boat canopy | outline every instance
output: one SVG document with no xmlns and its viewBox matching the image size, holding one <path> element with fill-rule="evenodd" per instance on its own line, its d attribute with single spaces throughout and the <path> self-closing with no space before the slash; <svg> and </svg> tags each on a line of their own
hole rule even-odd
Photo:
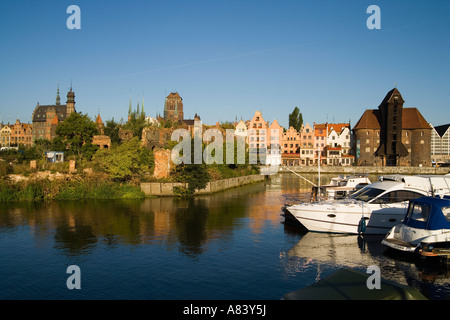
<svg viewBox="0 0 450 320">
<path fill-rule="evenodd" d="M 447 196 L 442 198 L 438 197 L 423 197 L 410 201 L 407 213 L 403 223 L 409 227 L 427 230 L 431 230 L 450 229 L 450 197 Z"/>
</svg>

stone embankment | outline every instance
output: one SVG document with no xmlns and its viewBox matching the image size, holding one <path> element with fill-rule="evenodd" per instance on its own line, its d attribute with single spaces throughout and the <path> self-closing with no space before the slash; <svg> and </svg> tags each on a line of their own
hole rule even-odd
<svg viewBox="0 0 450 320">
<path fill-rule="evenodd" d="M 267 176 L 263 175 L 247 175 L 249 176 L 244 176 L 220 180 L 212 181 L 208 182 L 205 188 L 201 190 L 196 190 L 195 195 L 209 194 L 249 184 L 263 181 L 267 179 Z M 187 188 L 188 184 L 186 183 L 182 183 L 170 182 L 166 183 L 158 182 L 150 182 L 146 183 L 140 183 L 141 189 L 145 194 L 147 196 L 177 196 L 173 189 L 176 187 L 183 188 Z"/>
</svg>

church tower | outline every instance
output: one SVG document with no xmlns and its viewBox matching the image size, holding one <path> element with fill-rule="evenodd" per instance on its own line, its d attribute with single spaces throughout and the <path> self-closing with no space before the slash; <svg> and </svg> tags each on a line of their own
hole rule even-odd
<svg viewBox="0 0 450 320">
<path fill-rule="evenodd" d="M 72 87 L 71 85 L 70 90 L 67 95 L 67 103 L 66 101 L 67 109 L 67 116 L 68 116 L 73 113 L 76 112 L 75 109 L 75 95 L 73 91 L 72 92 Z"/>
<path fill-rule="evenodd" d="M 172 92 L 166 97 L 164 107 L 164 119 L 172 121 L 181 122 L 185 119 L 184 118 L 183 104 L 181 96 L 176 92 Z"/>
</svg>

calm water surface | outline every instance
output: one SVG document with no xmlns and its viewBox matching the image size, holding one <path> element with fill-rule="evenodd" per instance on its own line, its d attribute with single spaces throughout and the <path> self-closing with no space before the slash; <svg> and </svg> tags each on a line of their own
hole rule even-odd
<svg viewBox="0 0 450 320">
<path fill-rule="evenodd" d="M 296 227 L 286 225 L 281 214 L 281 195 L 301 191 L 310 192 L 308 183 L 291 174 L 282 174 L 274 177 L 270 181 L 188 200 L 165 198 L 125 201 L 99 201 L 2 204 L 0 208 L 0 299 L 98 299 L 193 300 L 202 299 L 219 300 L 257 300 L 280 299 L 284 294 L 309 285 L 342 267 L 348 267 L 365 272 L 369 265 L 379 265 L 384 278 L 415 287 L 430 299 L 450 299 L 450 274 L 442 267 L 425 265 L 407 258 L 390 256 L 380 243 L 381 237 L 363 238 L 349 236 L 307 233 Z M 68 265 L 78 265 L 81 271 L 81 290 L 67 290 L 66 281 L 69 276 L 66 272 Z M 332 177 L 324 176 L 324 182 Z"/>
</svg>

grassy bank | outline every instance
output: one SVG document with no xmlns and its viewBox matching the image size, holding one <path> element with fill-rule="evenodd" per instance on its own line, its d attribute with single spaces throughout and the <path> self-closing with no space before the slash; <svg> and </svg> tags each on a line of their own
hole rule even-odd
<svg viewBox="0 0 450 320">
<path fill-rule="evenodd" d="M 73 200 L 96 199 L 140 199 L 146 197 L 139 187 L 131 184 L 123 184 L 105 180 L 86 179 L 82 180 L 61 180 L 37 179 L 35 180 L 30 180 L 19 183 L 3 180 L 0 181 L 0 202 L 15 201 L 32 201 L 55 200 Z"/>
</svg>

